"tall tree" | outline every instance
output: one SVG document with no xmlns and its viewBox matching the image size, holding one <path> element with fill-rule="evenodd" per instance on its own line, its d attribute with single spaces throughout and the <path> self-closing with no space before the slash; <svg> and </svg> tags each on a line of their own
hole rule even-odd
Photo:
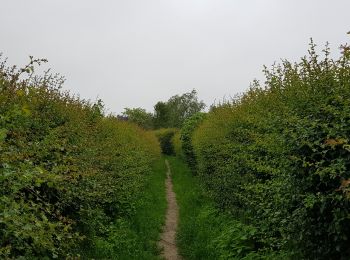
<svg viewBox="0 0 350 260">
<path fill-rule="evenodd" d="M 154 127 L 157 129 L 161 128 L 165 128 L 169 127 L 169 107 L 167 103 L 168 102 L 164 102 L 160 101 L 154 106 Z"/>
<path fill-rule="evenodd" d="M 130 121 L 136 124 L 145 129 L 152 129 L 153 127 L 153 116 L 152 114 L 147 112 L 145 109 L 141 108 L 124 108 L 124 112 L 122 112 L 122 115 L 128 119 L 128 121 Z"/>
<path fill-rule="evenodd" d="M 206 106 L 203 101 L 198 101 L 197 93 L 194 88 L 191 92 L 185 93 L 181 95 L 177 95 L 173 96 L 166 102 L 159 102 L 154 106 L 155 111 L 155 115 L 154 120 L 156 128 L 167 127 L 174 127 L 181 128 L 185 120 L 198 112 L 202 111 Z"/>
</svg>

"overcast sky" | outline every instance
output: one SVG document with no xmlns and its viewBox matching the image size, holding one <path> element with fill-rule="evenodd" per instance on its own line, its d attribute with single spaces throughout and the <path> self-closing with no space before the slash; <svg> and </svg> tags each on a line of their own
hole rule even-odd
<svg viewBox="0 0 350 260">
<path fill-rule="evenodd" d="M 254 78 L 262 79 L 262 68 L 264 64 L 268 66 L 284 57 L 294 62 L 306 54 L 310 36 L 321 46 L 328 40 L 334 54 L 339 53 L 338 46 L 350 40 L 350 36 L 346 34 L 350 29 L 350 0 L 98 0 L 0 0 L 0 51 L 8 58 L 9 64 L 25 65 L 30 54 L 38 58 L 47 58 L 53 71 L 64 75 L 67 79 L 64 88 L 84 98 L 94 100 L 98 97 L 104 101 L 110 112 L 120 113 L 124 107 L 143 107 L 152 112 L 154 103 L 161 100 L 167 100 L 170 96 L 187 92 L 194 88 L 198 91 L 199 95 L 208 105 L 224 97 L 228 98 L 247 89 Z"/>
</svg>

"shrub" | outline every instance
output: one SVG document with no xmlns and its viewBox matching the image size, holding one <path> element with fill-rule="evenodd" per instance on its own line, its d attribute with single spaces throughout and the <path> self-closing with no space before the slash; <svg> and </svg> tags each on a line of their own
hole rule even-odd
<svg viewBox="0 0 350 260">
<path fill-rule="evenodd" d="M 163 129 L 155 130 L 154 132 L 158 139 L 160 144 L 161 149 L 163 154 L 168 155 L 173 155 L 175 154 L 174 147 L 172 140 L 174 135 L 175 135 L 178 130 L 174 128 L 161 128 Z"/>
<path fill-rule="evenodd" d="M 182 148 L 181 136 L 180 131 L 177 131 L 174 135 L 171 141 L 173 145 L 174 149 L 174 151 L 175 155 L 179 157 L 179 158 L 183 158 L 184 160 L 184 156 Z"/>
<path fill-rule="evenodd" d="M 200 112 L 195 114 L 184 122 L 184 124 L 181 130 L 181 135 L 180 139 L 181 139 L 183 153 L 185 159 L 193 173 L 197 172 L 196 171 L 195 166 L 196 168 L 196 160 L 192 144 L 192 139 L 193 133 L 195 130 L 204 119 L 206 115 L 207 114 L 203 113 Z"/>
<path fill-rule="evenodd" d="M 287 61 L 275 66 L 270 70 L 265 69 L 266 79 L 265 87 L 255 81 L 250 90 L 232 102 L 215 108 L 195 131 L 193 137 L 193 143 L 199 175 L 221 208 L 228 210 L 235 218 L 254 227 L 259 250 L 288 251 L 288 255 L 301 259 L 346 259 L 350 257 L 348 245 L 350 234 L 349 204 L 350 152 L 349 146 L 350 122 L 350 57 L 348 48 L 344 48 L 342 56 L 336 60 L 330 59 L 328 47 L 324 50 L 325 55 L 322 60 L 316 53 L 315 46 L 312 42 L 308 57 L 304 57 L 299 63 L 293 64 Z"/>
<path fill-rule="evenodd" d="M 126 122 L 121 122 L 111 116 L 104 116 L 102 102 L 94 104 L 79 99 L 60 90 L 62 82 L 60 77 L 46 74 L 42 77 L 32 76 L 35 63 L 42 62 L 31 58 L 30 64 L 25 69 L 7 68 L 4 62 L 0 65 L 0 222 L 0 258 L 60 258 L 78 256 L 81 246 L 89 246 L 95 236 L 103 237 L 108 231 L 108 225 L 115 220 L 128 217 L 134 209 L 135 201 L 141 193 L 143 181 L 150 171 L 151 164 L 160 154 L 159 145 L 154 135 Z M 28 71 L 29 77 L 23 77 Z"/>
</svg>

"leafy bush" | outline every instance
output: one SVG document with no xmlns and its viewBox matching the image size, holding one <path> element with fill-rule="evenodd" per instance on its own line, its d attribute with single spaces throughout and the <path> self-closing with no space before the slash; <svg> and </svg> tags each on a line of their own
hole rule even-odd
<svg viewBox="0 0 350 260">
<path fill-rule="evenodd" d="M 167 158 L 170 162 L 176 197 L 180 207 L 179 218 L 179 225 L 177 231 L 177 245 L 182 256 L 186 259 L 247 259 L 245 260 L 263 259 L 270 260 L 289 259 L 288 255 L 284 252 L 260 251 L 256 243 L 256 228 L 237 220 L 233 219 L 231 215 L 216 208 L 213 202 L 201 185 L 199 177 L 190 174 L 190 170 L 184 162 L 174 157 Z"/>
<path fill-rule="evenodd" d="M 193 133 L 194 131 L 204 119 L 206 115 L 207 114 L 203 113 L 200 112 L 195 114 L 184 122 L 184 124 L 181 130 L 181 136 L 180 138 L 181 140 L 184 157 L 190 168 L 194 174 L 196 171 L 196 160 L 195 155 L 193 150 L 192 139 Z"/>
<path fill-rule="evenodd" d="M 174 149 L 174 145 L 172 141 L 174 136 L 178 130 L 174 128 L 161 128 L 163 129 L 155 130 L 154 132 L 158 139 L 160 144 L 161 149 L 163 154 L 168 155 L 174 155 L 175 153 Z"/>
<path fill-rule="evenodd" d="M 152 174 L 146 179 L 142 194 L 138 199 L 134 206 L 135 208 L 134 213 L 126 218 L 119 218 L 108 226 L 108 230 L 104 236 L 98 236 L 94 238 L 92 246 L 86 247 L 82 255 L 82 259 L 158 259 L 157 257 L 160 253 L 157 244 L 160 238 L 160 233 L 164 223 L 166 208 L 167 204 L 165 194 L 165 188 L 164 184 L 166 177 L 166 167 L 163 159 L 159 159 L 154 165 Z"/>
<path fill-rule="evenodd" d="M 174 151 L 175 155 L 179 157 L 179 158 L 183 158 L 184 159 L 183 151 L 182 148 L 181 135 L 180 131 L 177 131 L 172 138 L 171 142 L 172 142 L 174 149 Z"/>
<path fill-rule="evenodd" d="M 159 145 L 154 135 L 126 122 L 122 122 L 111 116 L 104 116 L 102 102 L 92 104 L 59 90 L 63 82 L 60 77 L 47 74 L 41 77 L 33 76 L 34 65 L 43 61 L 31 59 L 30 64 L 23 69 L 8 68 L 4 62 L 0 65 L 0 237 L 0 258 L 55 258 L 74 257 L 79 255 L 82 247 L 92 245 L 95 237 L 104 237 L 109 233 L 108 226 L 117 219 L 127 218 L 134 210 L 134 206 L 141 193 L 144 181 L 151 169 L 151 163 L 160 156 Z"/>
<path fill-rule="evenodd" d="M 181 128 L 185 120 L 197 113 L 203 110 L 206 106 L 203 101 L 198 100 L 197 93 L 194 88 L 191 92 L 185 93 L 181 95 L 177 95 L 173 96 L 166 102 L 158 102 L 154 107 L 154 125 L 155 129 L 166 128 Z"/>
<path fill-rule="evenodd" d="M 149 114 L 145 109 L 139 108 L 124 108 L 121 118 L 123 118 L 123 119 L 136 124 L 140 127 L 144 129 L 149 130 L 153 128 L 153 116 L 150 112 Z"/>
<path fill-rule="evenodd" d="M 254 228 L 257 248 L 261 251 L 288 252 L 289 257 L 304 259 L 348 259 L 350 255 L 348 244 L 350 235 L 350 205 L 349 201 L 350 157 L 349 141 L 350 127 L 350 58 L 349 49 L 345 46 L 341 57 L 336 60 L 330 58 L 328 46 L 324 51 L 325 55 L 322 59 L 316 54 L 315 46 L 312 42 L 309 55 L 296 64 L 285 61 L 280 65 L 275 65 L 271 70 L 265 69 L 266 79 L 265 87 L 255 82 L 247 93 L 227 104 L 214 108 L 194 133 L 192 141 L 196 157 L 199 176 L 213 196 L 220 207 L 229 211 L 233 217 Z"/>
</svg>

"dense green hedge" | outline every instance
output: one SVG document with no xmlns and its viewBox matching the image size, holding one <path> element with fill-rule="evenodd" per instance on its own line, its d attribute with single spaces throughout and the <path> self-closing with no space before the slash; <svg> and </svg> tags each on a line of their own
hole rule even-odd
<svg viewBox="0 0 350 260">
<path fill-rule="evenodd" d="M 180 138 L 182 146 L 182 149 L 185 160 L 189 166 L 193 173 L 197 172 L 196 171 L 196 160 L 195 155 L 193 149 L 192 140 L 193 134 L 195 130 L 198 126 L 204 119 L 206 115 L 205 113 L 200 112 L 195 114 L 184 122 L 184 124 L 181 130 L 181 134 Z"/>
<path fill-rule="evenodd" d="M 173 139 L 178 130 L 175 128 L 163 128 L 153 131 L 154 133 L 157 137 L 159 141 L 161 149 L 163 154 L 168 155 L 174 155 L 175 153 Z"/>
<path fill-rule="evenodd" d="M 181 137 L 181 135 L 180 131 L 177 131 L 172 138 L 171 142 L 172 142 L 174 149 L 174 154 L 180 158 L 185 159 L 183 152 Z"/>
<path fill-rule="evenodd" d="M 3 62 L 0 67 L 0 258 L 61 258 L 80 255 L 81 247 L 93 247 L 96 236 L 102 238 L 108 236 L 110 223 L 127 217 L 133 212 L 135 203 L 142 190 L 144 179 L 150 171 L 151 163 L 160 156 L 159 145 L 154 135 L 126 122 L 122 122 L 111 116 L 103 116 L 101 103 L 91 104 L 60 91 L 61 79 L 57 77 L 45 74 L 42 78 L 30 76 L 24 81 L 19 69 L 8 69 Z M 33 62 L 23 72 L 31 73 Z"/>
<path fill-rule="evenodd" d="M 302 259 L 349 259 L 350 215 L 349 191 L 350 172 L 350 52 L 345 48 L 341 57 L 336 60 L 331 59 L 328 48 L 324 50 L 325 55 L 322 59 L 316 54 L 315 47 L 312 43 L 308 55 L 295 65 L 287 61 L 266 71 L 266 83 L 262 87 L 256 81 L 249 91 L 229 104 L 224 104 L 213 109 L 202 123 L 194 132 L 193 143 L 199 175 L 202 181 L 213 195 L 218 205 L 223 209 L 230 211 L 234 218 L 255 229 L 253 251 L 284 251 L 293 258 Z"/>
</svg>

